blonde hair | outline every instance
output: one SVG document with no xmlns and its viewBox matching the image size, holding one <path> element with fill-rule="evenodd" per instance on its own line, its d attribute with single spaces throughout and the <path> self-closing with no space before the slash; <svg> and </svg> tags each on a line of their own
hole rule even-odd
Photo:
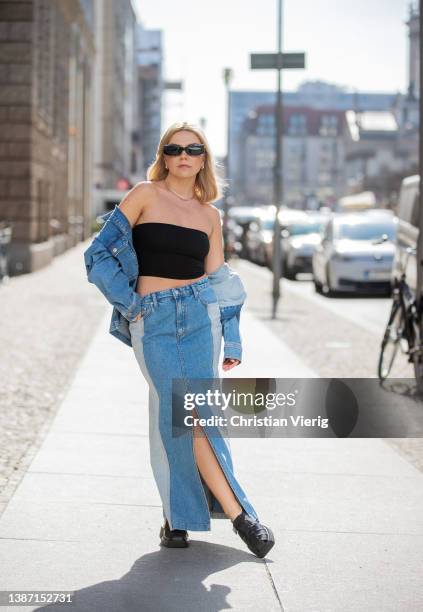
<svg viewBox="0 0 423 612">
<path fill-rule="evenodd" d="M 175 122 L 167 128 L 161 137 L 156 153 L 156 157 L 153 163 L 148 167 L 147 174 L 147 180 L 156 181 L 162 180 L 166 178 L 168 174 L 165 164 L 163 149 L 164 145 L 170 143 L 174 134 L 180 131 L 185 130 L 194 133 L 205 146 L 204 168 L 197 173 L 194 186 L 194 191 L 195 195 L 201 203 L 213 202 L 219 199 L 223 196 L 223 190 L 226 186 L 224 180 L 217 176 L 216 168 L 220 168 L 220 164 L 215 161 L 205 134 L 199 126 L 185 122 Z"/>
</svg>

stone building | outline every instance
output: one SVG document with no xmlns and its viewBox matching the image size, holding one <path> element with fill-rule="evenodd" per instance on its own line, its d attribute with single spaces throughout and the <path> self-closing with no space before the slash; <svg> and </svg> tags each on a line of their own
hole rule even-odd
<svg viewBox="0 0 423 612">
<path fill-rule="evenodd" d="M 88 223 L 83 221 L 89 217 L 92 158 L 92 80 L 94 53 L 92 6 L 91 0 L 0 0 L 0 220 L 11 224 L 12 230 L 9 269 L 11 275 L 32 271 L 49 263 L 53 257 L 89 235 Z"/>
</svg>

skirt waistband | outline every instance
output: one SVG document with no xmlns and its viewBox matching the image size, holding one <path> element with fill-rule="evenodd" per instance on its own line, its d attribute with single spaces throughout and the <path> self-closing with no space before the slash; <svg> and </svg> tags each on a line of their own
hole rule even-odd
<svg viewBox="0 0 423 612">
<path fill-rule="evenodd" d="M 142 297 L 141 298 L 141 303 L 146 304 L 153 303 L 154 305 L 163 298 L 172 297 L 176 298 L 179 296 L 184 296 L 192 294 L 196 297 L 201 289 L 210 284 L 209 278 L 205 277 L 197 281 L 178 287 L 151 292 Z"/>
</svg>

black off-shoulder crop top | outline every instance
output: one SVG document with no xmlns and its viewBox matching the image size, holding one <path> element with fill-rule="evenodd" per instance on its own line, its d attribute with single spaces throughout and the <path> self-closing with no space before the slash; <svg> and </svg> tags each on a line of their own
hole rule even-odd
<svg viewBox="0 0 423 612">
<path fill-rule="evenodd" d="M 204 260 L 209 251 L 210 246 L 208 235 L 204 231 L 168 223 L 160 222 L 145 222 L 133 226 L 132 231 L 133 244 L 137 256 L 140 276 L 153 276 L 180 279 L 192 279 L 204 275 Z"/>
</svg>

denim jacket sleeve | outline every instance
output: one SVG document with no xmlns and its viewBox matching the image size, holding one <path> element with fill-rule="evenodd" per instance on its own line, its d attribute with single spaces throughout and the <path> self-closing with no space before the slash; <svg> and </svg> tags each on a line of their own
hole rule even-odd
<svg viewBox="0 0 423 612">
<path fill-rule="evenodd" d="M 96 285 L 106 298 L 128 321 L 134 320 L 141 310 L 141 296 L 133 289 L 134 281 L 137 275 L 136 259 L 130 251 L 131 247 L 128 238 L 128 227 L 124 227 L 126 222 L 124 216 L 115 213 L 114 217 L 106 222 L 98 234 L 84 253 L 84 258 L 88 281 Z"/>
<path fill-rule="evenodd" d="M 237 273 L 231 268 L 226 261 L 219 268 L 212 273 L 208 273 L 209 281 L 217 296 L 220 309 L 222 328 L 222 333 L 224 340 L 224 358 L 235 358 L 242 362 L 242 342 L 239 325 L 241 309 L 247 295 L 241 279 Z"/>
</svg>

